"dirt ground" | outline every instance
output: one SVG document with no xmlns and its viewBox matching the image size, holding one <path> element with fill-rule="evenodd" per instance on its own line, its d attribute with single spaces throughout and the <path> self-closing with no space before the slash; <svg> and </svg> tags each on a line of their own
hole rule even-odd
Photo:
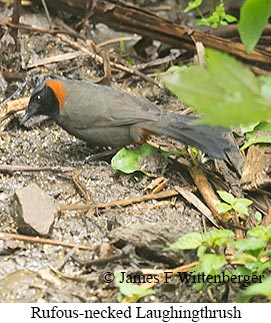
<svg viewBox="0 0 271 323">
<path fill-rule="evenodd" d="M 184 253 L 171 255 L 161 250 L 184 233 L 203 230 L 203 216 L 180 197 L 172 197 L 160 200 L 151 200 L 122 207 L 100 208 L 91 212 L 79 210 L 58 212 L 48 239 L 87 246 L 94 250 L 85 250 L 41 243 L 13 240 L 0 240 L 0 302 L 116 302 L 119 291 L 114 282 L 106 283 L 103 278 L 106 272 L 117 272 L 136 273 L 145 270 L 167 270 L 193 261 L 193 255 Z M 0 231 L 7 233 L 19 233 L 11 211 L 13 198 L 17 189 L 35 183 L 52 197 L 57 205 L 84 204 L 88 202 L 75 185 L 72 176 L 75 171 L 79 171 L 79 180 L 95 204 L 129 198 L 146 194 L 146 187 L 156 178 L 163 176 L 169 180 L 166 189 L 182 186 L 194 185 L 186 168 L 171 160 L 161 160 L 156 156 L 146 162 L 152 176 L 146 176 L 140 173 L 125 175 L 111 169 L 109 157 L 98 159 L 91 157 L 99 151 L 90 150 L 85 143 L 69 135 L 51 121 L 42 122 L 26 128 L 18 125 L 23 112 L 15 115 L 2 125 L 0 136 L 0 152 L 1 164 L 43 167 L 72 167 L 74 172 L 47 171 L 0 172 Z M 19 30 L 19 52 L 8 46 L 1 45 L 1 64 L 11 69 L 25 72 L 25 79 L 4 84 L 0 103 L 29 95 L 39 79 L 54 74 L 74 79 L 94 80 L 103 75 L 102 65 L 97 63 L 92 57 L 80 55 L 74 59 L 50 63 L 36 67 L 27 67 L 36 62 L 47 57 L 71 52 L 72 48 L 54 35 Z M 177 278 L 173 278 L 170 284 L 159 284 L 154 288 L 156 294 L 144 298 L 143 302 L 188 302 L 221 301 L 224 289 L 206 293 L 198 293 L 192 288 L 181 284 Z M 170 109 L 181 109 L 180 104 L 164 90 L 137 77 L 112 69 L 113 81 L 112 85 L 145 97 Z M 91 26 L 85 27 L 96 43 L 119 36 L 104 25 L 97 25 L 95 31 Z M 22 11 L 22 22 L 48 28 L 48 23 L 44 15 L 37 10 Z M 2 15 L 8 18 L 11 14 L 11 8 L 4 9 L 4 4 L 0 1 Z M 120 259 L 110 260 L 110 256 L 122 254 Z M 126 255 L 122 250 L 128 246 L 132 247 Z M 0 28 L 0 35 L 3 40 L 5 30 Z M 211 161 L 206 167 L 214 167 Z M 100 262 L 96 260 L 107 259 Z"/>
</svg>

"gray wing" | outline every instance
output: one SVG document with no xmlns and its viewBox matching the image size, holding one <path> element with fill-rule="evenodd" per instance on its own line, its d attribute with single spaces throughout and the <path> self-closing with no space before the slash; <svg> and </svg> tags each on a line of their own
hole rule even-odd
<svg viewBox="0 0 271 323">
<path fill-rule="evenodd" d="M 67 97 L 64 106 L 64 111 L 61 117 L 71 121 L 75 129 L 86 129 L 92 127 L 112 127 L 136 124 L 145 121 L 158 121 L 163 113 L 163 110 L 153 103 L 147 100 L 104 86 L 81 81 L 78 82 L 72 81 L 69 87 L 70 89 L 67 93 Z M 84 96 L 80 96 L 83 90 Z M 77 109 L 73 109 L 76 105 Z M 64 82 L 69 83 L 69 81 Z"/>
</svg>

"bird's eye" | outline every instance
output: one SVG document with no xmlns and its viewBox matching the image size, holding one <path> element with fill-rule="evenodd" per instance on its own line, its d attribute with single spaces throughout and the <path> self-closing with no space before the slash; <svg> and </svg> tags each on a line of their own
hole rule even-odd
<svg viewBox="0 0 271 323">
<path fill-rule="evenodd" d="M 41 101 L 41 95 L 37 95 L 35 98 L 35 102 L 38 103 L 42 102 Z"/>
</svg>

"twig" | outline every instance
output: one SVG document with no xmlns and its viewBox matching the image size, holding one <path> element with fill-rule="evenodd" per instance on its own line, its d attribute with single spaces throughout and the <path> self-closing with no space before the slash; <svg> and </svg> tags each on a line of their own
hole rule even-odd
<svg viewBox="0 0 271 323">
<path fill-rule="evenodd" d="M 51 166 L 53 167 L 48 166 L 40 167 L 34 166 L 16 165 L 12 165 L 2 164 L 4 165 L 0 165 L 0 173 L 4 173 L 23 172 L 27 172 L 46 171 L 67 172 L 72 172 L 75 170 L 71 167 L 57 166 Z"/>
<path fill-rule="evenodd" d="M 21 81 L 25 79 L 26 75 L 26 73 L 24 72 L 20 72 L 10 71 L 6 69 L 5 69 L 1 71 L 2 75 L 6 81 L 10 82 L 13 81 Z"/>
<path fill-rule="evenodd" d="M 161 199 L 162 199 L 179 195 L 179 194 L 174 188 L 170 190 L 157 193 L 153 193 L 141 196 L 138 196 L 126 199 L 120 200 L 104 203 L 99 203 L 94 206 L 97 208 L 104 208 L 111 207 L 126 206 L 134 203 L 138 203 L 150 200 Z"/>
<path fill-rule="evenodd" d="M 65 256 L 62 262 L 60 262 L 62 263 L 58 265 L 56 269 L 59 271 L 61 271 L 64 267 L 67 261 L 69 261 L 70 258 L 77 252 L 79 248 L 78 249 L 78 245 L 75 246 L 70 250 L 68 252 Z"/>
<path fill-rule="evenodd" d="M 84 186 L 80 179 L 79 180 L 80 171 L 76 170 L 77 171 L 74 171 L 72 178 L 74 184 L 77 189 L 85 199 L 87 202 L 91 202 L 91 198 L 89 192 L 87 190 Z"/>
<path fill-rule="evenodd" d="M 103 59 L 103 66 L 104 74 L 102 78 L 97 82 L 100 84 L 101 84 L 109 86 L 111 85 L 112 74 L 111 71 L 110 59 L 108 51 L 104 49 L 101 50 L 101 55 Z"/>
<path fill-rule="evenodd" d="M 104 266 L 108 264 L 109 263 L 115 262 L 115 261 L 127 258 L 132 253 L 133 249 L 130 248 L 132 246 L 126 246 L 127 248 L 124 247 L 122 251 L 117 253 L 117 254 L 104 258 L 100 258 L 89 261 L 82 261 L 79 259 L 75 257 L 72 257 L 74 261 L 78 262 L 79 264 L 84 266 L 87 268 L 91 267 L 92 266 Z"/>
<path fill-rule="evenodd" d="M 163 178 L 161 182 L 158 184 L 157 185 L 152 191 L 152 193 L 158 193 L 162 191 L 169 182 L 169 179 L 165 178 Z"/>
<path fill-rule="evenodd" d="M 200 168 L 200 167 L 195 166 L 190 169 L 189 170 L 192 177 L 200 193 L 207 205 L 210 209 L 215 217 L 220 221 L 223 223 L 227 222 L 231 216 L 227 213 L 223 214 L 219 214 L 218 211 L 218 205 L 220 204 L 220 200 L 219 199 L 213 190 L 204 173 Z"/>
<path fill-rule="evenodd" d="M 97 44 L 96 45 L 97 48 L 99 49 L 99 48 L 107 46 L 111 44 L 118 43 L 124 41 L 129 41 L 133 40 L 138 41 L 143 38 L 140 36 L 122 36 L 124 37 L 119 37 L 111 39 L 101 42 Z"/>
<path fill-rule="evenodd" d="M 171 277 L 179 275 L 180 272 L 186 272 L 191 269 L 193 268 L 201 262 L 198 261 L 196 261 L 189 264 L 174 268 L 175 269 L 168 269 L 167 272 L 167 277 L 165 274 L 163 269 L 163 273 L 159 274 L 158 280 L 150 282 L 151 283 L 144 283 L 140 285 L 143 289 L 149 289 L 156 285 L 157 285 L 157 281 L 160 283 L 164 281 L 165 281 L 166 277 L 170 278 Z"/>
<path fill-rule="evenodd" d="M 268 209 L 265 216 L 264 217 L 262 222 L 264 226 L 267 226 L 271 224 L 271 208 L 270 201 L 269 203 L 267 199 L 266 203 L 270 205 L 266 205 L 268 206 Z"/>
<path fill-rule="evenodd" d="M 64 42 L 68 44 L 74 48 L 83 52 L 87 54 L 98 62 L 102 64 L 103 64 L 103 58 L 95 52 L 91 51 L 87 48 L 85 44 L 81 44 L 70 39 L 66 36 L 61 33 L 58 33 L 57 36 L 58 37 Z M 128 67 L 111 61 L 110 62 L 111 67 L 112 67 L 130 74 L 133 74 L 138 76 L 146 81 L 156 85 L 160 87 L 160 83 L 153 79 L 145 75 L 136 69 L 132 67 Z"/>
<path fill-rule="evenodd" d="M 62 29 L 56 27 L 53 29 L 52 30 L 43 28 L 41 27 L 27 24 L 19 23 L 13 23 L 4 19 L 1 19 L 0 24 L 2 26 L 6 26 L 13 29 L 19 29 L 31 31 L 40 33 L 44 33 L 48 34 L 55 35 L 59 33 L 65 34 L 70 36 L 74 38 L 85 39 L 85 37 L 84 37 L 72 30 L 66 28 Z"/>
<path fill-rule="evenodd" d="M 252 72 L 256 74 L 256 75 L 260 75 L 269 76 L 271 75 L 271 71 L 265 70 L 260 68 L 256 66 L 251 66 L 250 68 Z"/>
<path fill-rule="evenodd" d="M 50 57 L 46 57 L 29 64 L 27 64 L 27 68 L 29 69 L 35 67 L 37 67 L 43 65 L 61 62 L 67 60 L 69 60 L 77 58 L 80 56 L 86 55 L 86 54 L 79 51 L 74 51 L 76 52 L 71 52 L 57 55 Z"/>
<path fill-rule="evenodd" d="M 63 211 L 79 210 L 83 211 L 88 210 L 92 208 L 95 209 L 101 209 L 111 207 L 123 207 L 131 204 L 138 203 L 150 200 L 161 199 L 176 196 L 179 194 L 176 190 L 172 189 L 172 190 L 165 191 L 154 194 L 150 194 L 123 199 L 113 201 L 104 203 L 91 204 L 87 204 L 83 205 L 79 204 L 64 205 L 60 205 L 60 210 Z"/>
<path fill-rule="evenodd" d="M 49 24 L 50 28 L 52 28 L 52 22 L 49 12 L 47 5 L 45 0 L 41 0 L 43 7 L 45 11 L 46 16 Z"/>
<path fill-rule="evenodd" d="M 13 24 L 17 24 L 19 23 L 20 15 L 21 0 L 14 0 L 13 11 L 11 21 Z M 17 47 L 18 41 L 18 28 L 13 28 L 10 33 L 13 39 Z"/>
<path fill-rule="evenodd" d="M 218 228 L 220 227 L 216 220 L 213 216 L 212 213 L 209 208 L 204 205 L 201 201 L 195 194 L 184 188 L 180 187 L 175 187 L 175 188 L 180 194 L 182 196 L 190 203 L 194 206 L 210 221 Z"/>
<path fill-rule="evenodd" d="M 29 101 L 30 97 L 23 97 L 25 98 L 16 99 L 2 104 L 2 108 L 0 112 L 0 124 L 5 120 L 11 115 L 16 112 L 23 110 L 24 110 L 27 105 Z"/>
<path fill-rule="evenodd" d="M 98 247 L 91 247 L 79 244 L 72 243 L 66 242 L 37 237 L 33 237 L 24 235 L 9 233 L 4 232 L 0 232 L 0 240 L 16 240 L 29 242 L 34 243 L 38 243 L 52 245 L 65 247 L 69 248 L 78 247 L 78 249 L 95 251 Z"/>
<path fill-rule="evenodd" d="M 90 275 L 80 275 L 72 276 L 65 274 L 64 274 L 56 268 L 49 264 L 48 265 L 48 266 L 53 273 L 57 274 L 60 278 L 67 279 L 72 281 L 81 282 L 85 282 L 89 280 Z"/>
</svg>

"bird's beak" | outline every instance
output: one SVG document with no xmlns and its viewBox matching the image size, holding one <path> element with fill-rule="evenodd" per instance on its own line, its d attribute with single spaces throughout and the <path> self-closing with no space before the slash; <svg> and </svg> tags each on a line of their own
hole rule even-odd
<svg viewBox="0 0 271 323">
<path fill-rule="evenodd" d="M 37 114 L 37 110 L 35 106 L 33 105 L 28 105 L 27 109 L 26 107 L 25 113 L 23 117 L 20 122 L 20 125 L 22 125 L 28 121 L 31 117 Z"/>
<path fill-rule="evenodd" d="M 23 117 L 20 122 L 20 125 L 22 125 L 31 118 L 31 115 L 28 114 L 27 111 L 26 111 Z"/>
</svg>

